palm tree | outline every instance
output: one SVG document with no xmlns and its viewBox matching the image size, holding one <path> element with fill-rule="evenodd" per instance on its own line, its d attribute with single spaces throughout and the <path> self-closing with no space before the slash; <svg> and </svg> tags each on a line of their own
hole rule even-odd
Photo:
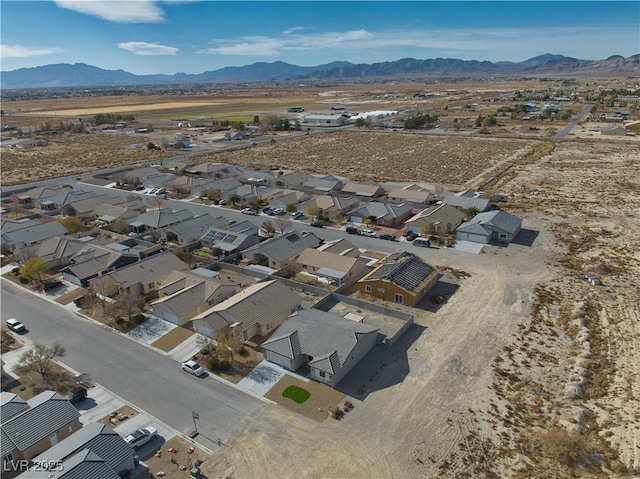
<svg viewBox="0 0 640 479">
<path fill-rule="evenodd" d="M 466 217 L 467 215 L 467 220 L 469 220 L 476 216 L 479 212 L 479 210 L 475 207 L 470 207 L 465 210 Z"/>
</svg>

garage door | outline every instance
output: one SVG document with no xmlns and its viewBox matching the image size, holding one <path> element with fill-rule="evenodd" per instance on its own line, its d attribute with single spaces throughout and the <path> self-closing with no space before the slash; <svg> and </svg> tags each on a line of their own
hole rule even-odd
<svg viewBox="0 0 640 479">
<path fill-rule="evenodd" d="M 205 336 L 210 338 L 214 338 L 212 328 L 208 327 L 205 323 L 201 322 L 197 322 L 194 324 L 195 328 L 196 332 L 197 332 Z"/>
<path fill-rule="evenodd" d="M 266 359 L 270 362 L 277 364 L 287 369 L 291 369 L 291 361 L 290 359 L 273 352 L 264 349 L 265 356 L 265 360 Z"/>
<path fill-rule="evenodd" d="M 178 319 L 176 315 L 170 313 L 162 308 L 153 308 L 153 311 L 154 315 L 166 321 L 174 324 L 178 324 Z"/>
<path fill-rule="evenodd" d="M 483 244 L 487 244 L 489 240 L 487 236 L 475 234 L 467 233 L 467 239 L 465 240 L 469 241 Z"/>
</svg>

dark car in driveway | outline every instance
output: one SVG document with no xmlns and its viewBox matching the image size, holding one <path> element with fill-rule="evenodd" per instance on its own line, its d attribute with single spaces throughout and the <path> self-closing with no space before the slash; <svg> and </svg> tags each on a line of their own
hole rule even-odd
<svg viewBox="0 0 640 479">
<path fill-rule="evenodd" d="M 378 238 L 389 241 L 398 241 L 396 237 L 392 235 L 388 234 L 381 234 L 383 235 L 379 235 Z"/>
<path fill-rule="evenodd" d="M 43 285 L 43 290 L 46 294 L 47 293 L 59 287 L 63 284 L 60 280 L 54 279 L 55 280 L 50 280 L 45 282 Z"/>
<path fill-rule="evenodd" d="M 79 386 L 71 389 L 67 394 L 67 398 L 71 403 L 75 403 L 82 402 L 87 396 L 87 389 L 81 386 Z"/>
<path fill-rule="evenodd" d="M 323 228 L 324 227 L 323 223 L 319 222 L 316 221 L 316 222 L 309 223 L 311 227 Z"/>
<path fill-rule="evenodd" d="M 406 240 L 410 242 L 414 240 L 420 236 L 418 233 L 414 232 L 411 232 L 406 235 Z"/>
</svg>

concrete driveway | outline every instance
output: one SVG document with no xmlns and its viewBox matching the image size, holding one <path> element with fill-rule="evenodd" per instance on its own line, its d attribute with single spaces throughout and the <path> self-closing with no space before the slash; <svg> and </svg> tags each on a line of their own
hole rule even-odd
<svg viewBox="0 0 640 479">
<path fill-rule="evenodd" d="M 309 382 L 309 379 L 296 374 L 270 362 L 264 360 L 259 364 L 244 378 L 237 384 L 241 388 L 250 391 L 259 396 L 263 396 L 286 374 L 293 376 L 305 382 Z"/>
<path fill-rule="evenodd" d="M 177 325 L 153 316 L 145 315 L 148 319 L 143 323 L 125 334 L 129 338 L 142 343 L 150 344 L 158 339 L 173 329 L 177 327 Z"/>
</svg>

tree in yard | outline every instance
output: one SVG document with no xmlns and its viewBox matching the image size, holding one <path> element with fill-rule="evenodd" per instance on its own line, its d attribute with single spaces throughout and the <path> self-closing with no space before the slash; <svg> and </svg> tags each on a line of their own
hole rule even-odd
<svg viewBox="0 0 640 479">
<path fill-rule="evenodd" d="M 122 234 L 128 234 L 130 231 L 130 227 L 127 223 L 125 219 L 122 217 L 118 217 L 120 218 L 116 218 L 112 224 L 112 230 L 117 233 Z"/>
<path fill-rule="evenodd" d="M 221 193 L 221 189 L 210 189 L 206 191 L 206 196 L 208 200 L 212 201 L 216 199 L 219 199 Z"/>
<path fill-rule="evenodd" d="M 257 115 L 256 114 L 253 118 L 253 125 L 259 125 L 260 121 L 260 117 Z"/>
<path fill-rule="evenodd" d="M 228 361 L 234 361 L 233 354 L 239 351 L 242 346 L 242 340 L 239 333 L 232 329 L 228 329 L 216 338 L 218 345 L 218 354 L 224 359 Z"/>
<path fill-rule="evenodd" d="M 320 214 L 322 210 L 318 207 L 316 206 L 310 205 L 306 207 L 305 211 L 305 215 L 310 217 L 314 219 L 318 217 Z"/>
<path fill-rule="evenodd" d="M 275 219 L 275 221 L 276 225 L 281 234 L 285 234 L 284 233 L 286 229 L 289 225 L 289 221 L 287 219 L 280 217 L 279 217 Z"/>
<path fill-rule="evenodd" d="M 57 219 L 67 230 L 71 234 L 75 234 L 79 232 L 83 231 L 87 229 L 86 227 L 80 218 L 71 216 L 66 216 L 68 217 Z"/>
<path fill-rule="evenodd" d="M 234 206 L 241 201 L 241 197 L 237 194 L 236 195 L 235 193 L 230 195 L 229 194 L 228 201 Z"/>
<path fill-rule="evenodd" d="M 295 210 L 297 209 L 295 204 L 291 203 L 287 203 L 285 207 L 285 210 L 290 213 L 297 211 Z"/>
<path fill-rule="evenodd" d="M 43 344 L 35 343 L 31 349 L 22 354 L 18 364 L 28 371 L 34 371 L 41 375 L 42 385 L 46 387 L 50 386 L 53 374 L 52 370 L 55 363 L 55 359 L 64 356 L 66 351 L 63 346 L 56 342 L 53 346 L 49 347 Z"/>
<path fill-rule="evenodd" d="M 356 119 L 355 124 L 356 127 L 360 128 L 365 126 L 365 122 L 364 118 L 360 117 Z"/>
<path fill-rule="evenodd" d="M 297 118 L 294 122 L 293 130 L 294 129 L 296 131 L 300 131 L 301 129 L 300 121 Z"/>
<path fill-rule="evenodd" d="M 344 215 L 341 210 L 337 210 L 333 212 L 332 218 L 334 221 L 334 222 L 339 224 L 344 219 Z"/>
<path fill-rule="evenodd" d="M 497 124 L 497 119 L 495 115 L 490 115 L 483 120 L 483 125 L 486 126 L 496 126 Z"/>
<path fill-rule="evenodd" d="M 160 210 L 163 202 L 163 197 L 161 196 L 153 196 L 150 200 L 149 202 L 150 206 L 154 209 Z"/>
<path fill-rule="evenodd" d="M 43 276 L 48 275 L 49 268 L 47 263 L 42 257 L 35 256 L 26 260 L 23 264 L 21 268 L 21 274 L 27 278 L 34 279 L 41 283 L 43 282 Z"/>
<path fill-rule="evenodd" d="M 133 321 L 134 313 L 139 313 L 143 311 L 144 305 L 144 299 L 140 293 L 133 291 L 123 292 L 117 295 L 115 303 L 111 303 L 107 308 L 107 313 L 116 319 L 121 318 L 126 315 L 129 321 Z"/>
<path fill-rule="evenodd" d="M 215 348 L 214 342 L 212 339 L 201 334 L 197 334 L 199 335 L 196 338 L 196 344 L 199 349 L 200 347 L 200 350 L 207 349 L 209 355 L 212 353 Z"/>
<path fill-rule="evenodd" d="M 271 237 L 275 234 L 276 230 L 274 225 L 272 221 L 270 220 L 265 220 L 262 225 L 262 228 L 266 234 L 270 237 Z"/>
<path fill-rule="evenodd" d="M 423 237 L 427 237 L 433 235 L 435 231 L 434 226 L 429 223 L 424 223 L 423 225 L 422 223 L 420 230 L 422 238 Z"/>
<path fill-rule="evenodd" d="M 372 224 L 372 220 L 369 218 L 365 218 L 363 222 L 368 229 L 371 224 Z"/>
<path fill-rule="evenodd" d="M 215 246 L 210 248 L 211 255 L 217 258 L 219 258 L 223 256 L 224 252 L 221 248 Z"/>
<path fill-rule="evenodd" d="M 465 210 L 465 214 L 467 218 L 467 221 L 471 219 L 476 216 L 479 212 L 479 210 L 475 207 L 470 207 Z"/>
</svg>

